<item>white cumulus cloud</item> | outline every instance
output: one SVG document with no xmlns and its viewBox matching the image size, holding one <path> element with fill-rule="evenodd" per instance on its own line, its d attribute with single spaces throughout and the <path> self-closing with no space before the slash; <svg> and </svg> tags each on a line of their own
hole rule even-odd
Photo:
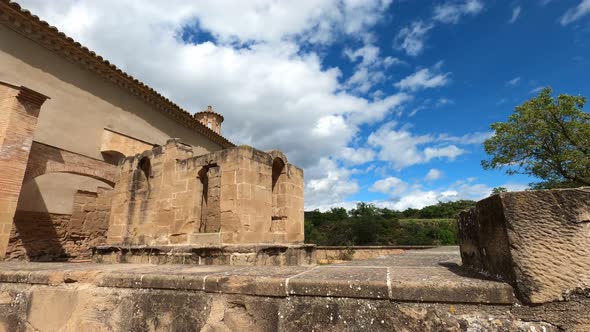
<svg viewBox="0 0 590 332">
<path fill-rule="evenodd" d="M 434 73 L 427 68 L 423 68 L 395 83 L 395 86 L 403 90 L 415 91 L 423 89 L 441 87 L 447 85 L 450 81 L 449 74 L 451 73 L 439 74 Z"/>
<path fill-rule="evenodd" d="M 425 177 L 425 180 L 430 181 L 432 181 L 440 179 L 442 177 L 443 173 L 441 170 L 432 168 L 434 169 L 432 169 L 429 170 Z"/>
<path fill-rule="evenodd" d="M 195 112 L 211 104 L 224 115 L 223 134 L 238 144 L 248 144 L 264 150 L 278 148 L 287 154 L 291 162 L 306 169 L 306 204 L 313 206 L 338 201 L 358 190 L 358 184 L 349 178 L 351 172 L 340 165 L 340 161 L 358 163 L 372 157 L 370 149 L 351 149 L 350 144 L 362 124 L 381 120 L 413 96 L 404 92 L 371 99 L 357 95 L 358 90 L 366 91 L 376 80 L 371 75 L 399 61 L 394 58 L 380 55 L 379 50 L 370 44 L 372 27 L 381 21 L 392 0 L 318 0 L 284 1 L 259 0 L 249 1 L 165 1 L 115 0 L 93 1 L 59 0 L 53 1 L 21 0 L 23 6 L 126 71 L 151 86 L 186 109 Z M 350 51 L 350 58 L 368 70 L 366 74 L 361 72 L 347 84 L 340 68 L 325 67 L 321 48 L 344 37 L 364 41 L 367 47 Z M 319 47 L 301 47 L 304 43 Z"/>
</svg>

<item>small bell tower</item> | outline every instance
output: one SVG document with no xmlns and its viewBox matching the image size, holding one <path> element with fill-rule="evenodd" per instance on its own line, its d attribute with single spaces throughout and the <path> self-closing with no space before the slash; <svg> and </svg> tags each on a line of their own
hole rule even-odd
<svg viewBox="0 0 590 332">
<path fill-rule="evenodd" d="M 224 117 L 220 114 L 214 111 L 212 106 L 208 106 L 207 109 L 199 112 L 194 115 L 195 119 L 196 119 L 204 125 L 218 134 L 221 135 L 221 124 L 224 120 Z"/>
</svg>

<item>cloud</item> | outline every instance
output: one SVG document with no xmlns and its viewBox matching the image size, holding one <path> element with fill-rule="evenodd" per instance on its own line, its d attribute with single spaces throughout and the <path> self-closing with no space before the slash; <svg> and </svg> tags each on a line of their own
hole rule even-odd
<svg viewBox="0 0 590 332">
<path fill-rule="evenodd" d="M 521 80 L 521 77 L 519 76 L 510 80 L 505 83 L 506 86 L 513 86 L 511 87 L 518 85 Z"/>
<path fill-rule="evenodd" d="M 404 192 L 408 189 L 408 184 L 402 180 L 396 177 L 387 177 L 387 178 L 379 180 L 374 183 L 369 190 L 374 192 L 378 192 L 393 195 L 398 195 Z"/>
<path fill-rule="evenodd" d="M 336 161 L 326 158 L 321 158 L 318 165 L 311 167 L 306 170 L 306 177 L 310 178 L 307 183 L 305 189 L 306 209 L 311 210 L 337 202 L 342 202 L 347 197 L 358 192 L 359 188 L 357 181 L 350 178 L 352 171 L 342 167 L 339 167 Z"/>
<path fill-rule="evenodd" d="M 483 10 L 484 6 L 482 2 L 478 0 L 467 0 L 465 1 L 449 1 L 441 5 L 439 5 L 434 8 L 434 12 L 433 19 L 438 22 L 455 24 L 459 22 L 459 21 L 462 16 L 469 15 L 473 16 L 479 13 Z"/>
<path fill-rule="evenodd" d="M 518 7 L 513 8 L 512 13 L 512 15 L 509 21 L 510 24 L 514 24 L 519 17 L 521 12 L 521 6 L 516 6 Z"/>
<path fill-rule="evenodd" d="M 404 63 L 397 58 L 389 56 L 383 58 L 379 56 L 380 51 L 379 48 L 371 44 L 367 44 L 357 50 L 347 49 L 344 50 L 344 55 L 352 62 L 357 62 L 354 73 L 346 82 L 347 87 L 361 93 L 366 93 L 375 85 L 385 80 L 386 76 L 383 70 L 393 65 Z"/>
<path fill-rule="evenodd" d="M 450 81 L 449 77 L 450 73 L 440 74 L 436 74 L 432 72 L 427 68 L 424 68 L 404 78 L 395 84 L 396 87 L 403 90 L 415 91 L 423 89 L 439 87 L 447 85 Z"/>
<path fill-rule="evenodd" d="M 83 2 L 74 0 L 50 1 L 21 0 L 23 6 L 126 71 L 150 85 L 181 106 L 193 112 L 212 104 L 225 118 L 223 134 L 236 143 L 252 145 L 264 150 L 276 148 L 285 152 L 291 162 L 306 169 L 306 204 L 312 206 L 338 201 L 358 190 L 358 184 L 349 178 L 350 174 L 340 162 L 354 164 L 371 157 L 370 149 L 355 149 L 350 146 L 361 125 L 381 120 L 413 97 L 407 93 L 385 94 L 373 99 L 358 96 L 357 92 L 363 82 L 362 72 L 354 78 L 345 77 L 339 68 L 324 66 L 322 48 L 343 38 L 363 41 L 367 46 L 350 52 L 350 56 L 368 70 L 365 78 L 397 62 L 394 57 L 382 57 L 376 48 L 369 43 L 372 27 L 383 19 L 392 0 L 357 1 L 353 0 L 252 1 L 191 1 L 171 0 L 166 2 L 122 1 L 110 0 Z"/>
<path fill-rule="evenodd" d="M 391 162 L 393 167 L 397 169 L 402 169 L 417 164 L 426 163 L 433 159 L 444 159 L 453 160 L 457 157 L 467 152 L 453 144 L 448 144 L 443 141 L 437 139 L 431 135 L 414 135 L 405 128 L 396 129 L 397 123 L 393 122 L 388 122 L 382 126 L 376 131 L 369 135 L 367 142 L 370 145 L 379 150 L 377 156 L 379 160 L 387 161 Z"/>
<path fill-rule="evenodd" d="M 373 161 L 375 157 L 375 153 L 373 150 L 366 148 L 357 148 L 345 147 L 341 153 L 339 154 L 339 158 L 349 165 L 357 165 L 362 164 Z"/>
<path fill-rule="evenodd" d="M 537 94 L 546 87 L 542 86 L 538 86 L 528 92 L 532 94 Z"/>
<path fill-rule="evenodd" d="M 400 30 L 395 39 L 395 43 L 398 49 L 404 50 L 407 55 L 414 56 L 421 54 L 425 46 L 425 41 L 428 31 L 432 29 L 435 26 L 433 24 L 425 23 L 422 21 L 416 21 Z"/>
<path fill-rule="evenodd" d="M 444 134 L 439 135 L 437 138 L 438 141 L 446 142 L 450 142 L 458 144 L 466 145 L 471 144 L 481 144 L 486 140 L 494 135 L 494 131 L 489 131 L 485 132 L 479 132 L 469 133 L 462 136 L 452 136 Z"/>
<path fill-rule="evenodd" d="M 369 202 L 374 204 L 379 207 L 402 211 L 409 208 L 419 209 L 429 205 L 437 204 L 439 202 L 446 202 L 460 200 L 480 200 L 490 195 L 493 188 L 485 184 L 475 183 L 475 179 L 467 179 L 454 182 L 450 186 L 432 189 L 423 189 L 420 185 L 406 186 L 408 190 L 394 194 L 392 191 L 387 192 L 391 197 L 385 200 L 377 200 Z M 527 189 L 527 185 L 515 183 L 507 183 L 500 186 L 505 187 L 510 191 L 518 191 Z M 374 185 L 381 181 L 388 182 L 384 179 L 376 182 Z M 346 205 L 350 206 L 352 202 L 347 202 Z M 400 187 L 392 186 L 393 189 Z"/>
<path fill-rule="evenodd" d="M 425 178 L 426 181 L 432 181 L 440 179 L 442 177 L 443 173 L 441 170 L 436 169 L 432 168 L 434 169 L 430 169 L 426 175 Z"/>
<path fill-rule="evenodd" d="M 444 97 L 440 97 L 436 102 L 436 107 L 441 107 L 447 105 L 451 105 L 455 103 L 453 100 Z"/>
<path fill-rule="evenodd" d="M 565 26 L 589 14 L 590 14 L 590 0 L 582 0 L 578 5 L 567 10 L 563 15 L 560 20 L 561 25 Z"/>
</svg>

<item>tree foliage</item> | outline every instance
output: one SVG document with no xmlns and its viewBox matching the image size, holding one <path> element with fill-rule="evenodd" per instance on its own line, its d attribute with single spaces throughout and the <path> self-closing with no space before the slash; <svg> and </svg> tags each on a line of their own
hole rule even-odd
<svg viewBox="0 0 590 332">
<path fill-rule="evenodd" d="M 344 208 L 334 208 L 325 212 L 315 211 L 305 212 L 305 236 L 306 242 L 321 245 L 330 245 L 334 246 L 349 245 L 443 245 L 457 244 L 457 230 L 454 218 L 460 211 L 475 205 L 474 201 L 463 201 L 440 203 L 420 209 L 408 209 L 402 212 L 383 208 L 379 208 L 372 204 L 364 203 L 358 203 L 356 207 L 347 212 Z"/>
<path fill-rule="evenodd" d="M 503 187 L 496 187 L 492 189 L 492 193 L 491 193 L 492 195 L 497 194 L 508 192 L 507 188 Z"/>
<path fill-rule="evenodd" d="M 535 97 L 516 107 L 515 111 L 509 118 L 507 122 L 498 122 L 490 125 L 495 132 L 494 136 L 484 142 L 485 151 L 490 155 L 490 159 L 482 161 L 483 169 L 506 169 L 507 174 L 525 174 L 535 176 L 543 181 L 532 185 L 535 188 L 575 187 L 590 185 L 590 115 L 582 110 L 586 101 L 585 97 L 562 94 L 555 98 L 551 96 L 552 88 L 545 88 Z"/>
</svg>

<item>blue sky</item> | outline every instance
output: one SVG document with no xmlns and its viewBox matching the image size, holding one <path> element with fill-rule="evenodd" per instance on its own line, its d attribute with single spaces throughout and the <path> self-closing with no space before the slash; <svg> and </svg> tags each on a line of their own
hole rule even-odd
<svg viewBox="0 0 590 332">
<path fill-rule="evenodd" d="M 284 150 L 291 162 L 306 170 L 306 208 L 352 207 L 358 200 L 396 209 L 417 208 L 440 201 L 483 198 L 497 185 L 517 190 L 536 180 L 523 176 L 507 176 L 501 171 L 484 171 L 479 164 L 485 157 L 481 144 L 490 134 L 489 127 L 492 122 L 505 121 L 515 106 L 534 96 L 540 87 L 552 86 L 556 93 L 590 95 L 587 79 L 590 68 L 590 0 L 552 0 L 506 1 L 460 0 L 436 1 L 347 0 L 283 1 L 258 0 L 234 2 L 223 0 L 213 2 L 172 0 L 165 3 L 132 0 L 126 1 L 24 0 L 23 6 L 191 111 L 197 111 L 211 105 L 225 116 L 222 133 L 237 144 L 249 144 L 264 150 L 274 148 Z"/>
</svg>

